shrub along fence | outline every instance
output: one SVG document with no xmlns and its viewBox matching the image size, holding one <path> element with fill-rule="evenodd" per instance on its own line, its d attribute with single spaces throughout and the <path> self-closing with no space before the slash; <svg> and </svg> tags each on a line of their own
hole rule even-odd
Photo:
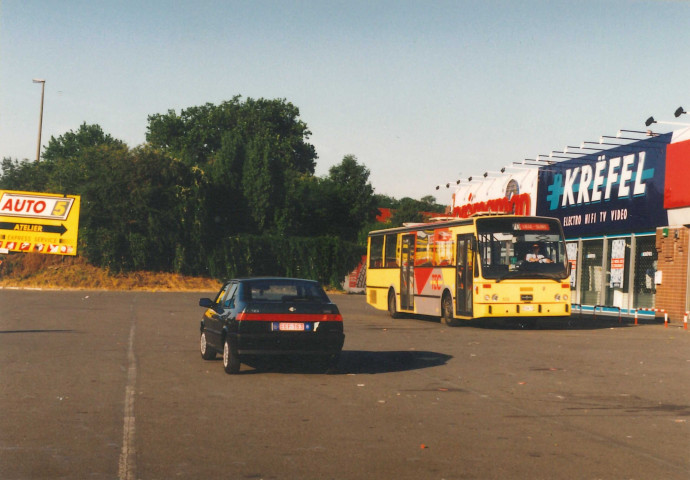
<svg viewBox="0 0 690 480">
<path fill-rule="evenodd" d="M 250 276 L 282 276 L 314 279 L 325 285 L 340 286 L 344 277 L 356 267 L 365 251 L 365 247 L 332 236 L 314 237 L 288 237 L 277 235 L 239 235 L 230 237 L 217 246 L 209 259 L 208 272 L 211 276 L 219 279 Z"/>
</svg>

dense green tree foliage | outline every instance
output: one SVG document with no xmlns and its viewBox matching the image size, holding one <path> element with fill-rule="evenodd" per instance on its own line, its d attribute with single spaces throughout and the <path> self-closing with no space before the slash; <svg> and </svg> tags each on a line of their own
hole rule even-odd
<svg viewBox="0 0 690 480">
<path fill-rule="evenodd" d="M 413 222 L 411 223 L 428 221 L 428 213 L 443 213 L 445 210 L 445 206 L 438 204 L 433 196 L 426 196 L 419 200 L 406 197 L 396 201 L 390 221 L 390 226 L 400 226 L 404 223 Z"/>
<path fill-rule="evenodd" d="M 183 110 L 178 115 L 174 110 L 150 116 L 146 139 L 150 145 L 163 151 L 187 165 L 199 168 L 207 174 L 210 184 L 205 196 L 204 210 L 213 221 L 208 223 L 211 235 L 220 238 L 239 233 L 291 233 L 300 227 L 289 202 L 289 194 L 301 188 L 298 184 L 307 176 L 313 175 L 317 156 L 314 147 L 306 141 L 311 134 L 304 122 L 299 119 L 299 109 L 284 100 L 248 99 L 244 101 L 238 96 L 219 105 L 208 104 Z"/>
<path fill-rule="evenodd" d="M 316 151 L 308 141 L 310 134 L 296 107 L 284 100 L 246 99 L 236 97 L 219 105 L 211 104 L 149 116 L 146 144 L 132 149 L 103 131 L 100 126 L 83 124 L 76 130 L 50 140 L 39 162 L 3 159 L 0 188 L 5 189 L 82 195 L 79 252 L 92 263 L 115 271 L 141 269 L 221 276 L 268 274 L 308 276 L 333 284 L 356 264 L 363 251 L 362 231 L 365 235 L 378 212 L 377 198 L 369 181 L 369 170 L 349 154 L 323 178 L 314 176 Z"/>
<path fill-rule="evenodd" d="M 201 173 L 147 146 L 130 149 L 122 142 L 103 134 L 99 126 L 82 125 L 77 132 L 69 132 L 58 138 L 51 138 L 42 162 L 3 162 L 3 173 L 0 177 L 0 188 L 77 195 L 82 196 L 80 222 L 79 251 L 92 263 L 115 271 L 141 269 L 164 271 L 193 272 L 197 261 L 198 245 L 193 245 L 194 239 L 199 237 L 200 223 L 197 209 L 201 188 L 205 181 Z"/>
</svg>

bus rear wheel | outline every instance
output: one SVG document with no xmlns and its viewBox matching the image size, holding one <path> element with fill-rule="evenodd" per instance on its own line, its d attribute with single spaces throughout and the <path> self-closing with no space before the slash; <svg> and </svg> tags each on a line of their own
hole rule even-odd
<svg viewBox="0 0 690 480">
<path fill-rule="evenodd" d="M 441 318 L 443 323 L 449 326 L 458 326 L 460 322 L 457 319 L 453 318 L 453 304 L 451 296 L 447 292 L 442 296 L 441 309 Z"/>
<path fill-rule="evenodd" d="M 400 318 L 400 315 L 397 310 L 396 303 L 395 293 L 392 289 L 389 291 L 388 298 L 388 310 L 391 317 L 391 318 L 395 319 Z"/>
</svg>

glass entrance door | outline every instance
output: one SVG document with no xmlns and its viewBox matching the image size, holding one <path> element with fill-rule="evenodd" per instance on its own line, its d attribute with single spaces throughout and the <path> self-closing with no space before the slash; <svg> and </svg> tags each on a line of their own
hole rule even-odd
<svg viewBox="0 0 690 480">
<path fill-rule="evenodd" d="M 582 264 L 580 292 L 580 303 L 584 305 L 601 305 L 603 297 L 603 269 L 602 265 L 603 257 L 603 240 L 590 240 L 583 241 Z"/>
<path fill-rule="evenodd" d="M 656 236 L 642 236 L 636 238 L 635 270 L 634 273 L 634 308 L 653 308 L 655 305 L 656 288 L 655 279 L 657 264 Z"/>
</svg>

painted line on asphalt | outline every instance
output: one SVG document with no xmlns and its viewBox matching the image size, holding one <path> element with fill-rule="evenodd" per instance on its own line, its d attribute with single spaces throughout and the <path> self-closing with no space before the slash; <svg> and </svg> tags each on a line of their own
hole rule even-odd
<svg viewBox="0 0 690 480">
<path fill-rule="evenodd" d="M 130 328 L 127 359 L 128 358 L 127 382 L 125 390 L 125 398 L 122 448 L 119 463 L 119 480 L 136 480 L 135 455 L 135 423 L 134 406 L 135 390 L 137 371 L 136 358 L 134 354 L 135 318 L 132 314 L 132 323 Z M 133 304 L 130 309 L 133 310 Z"/>
</svg>

